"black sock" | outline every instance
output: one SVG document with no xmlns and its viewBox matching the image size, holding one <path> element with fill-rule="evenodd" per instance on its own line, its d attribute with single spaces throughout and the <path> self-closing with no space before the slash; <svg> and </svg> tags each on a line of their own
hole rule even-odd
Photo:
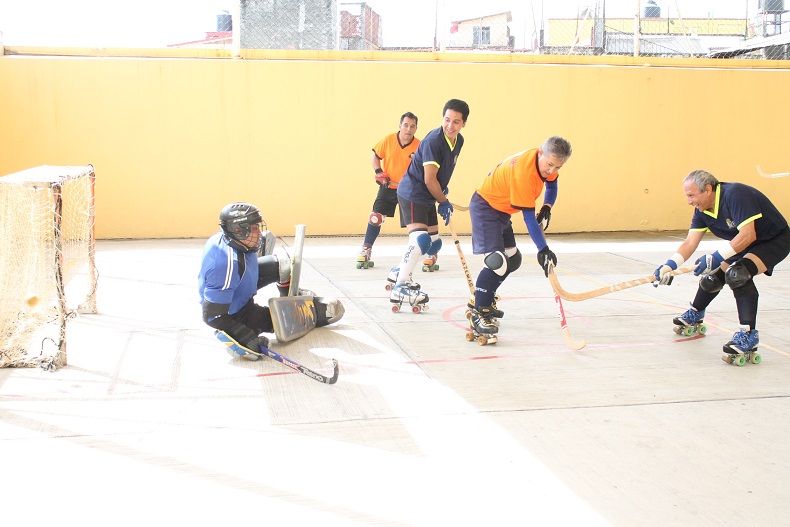
<svg viewBox="0 0 790 527">
<path fill-rule="evenodd" d="M 753 281 L 749 280 L 748 284 L 733 290 L 737 308 L 740 325 L 747 326 L 752 330 L 755 329 L 757 312 L 758 307 L 759 293 Z"/>
</svg>

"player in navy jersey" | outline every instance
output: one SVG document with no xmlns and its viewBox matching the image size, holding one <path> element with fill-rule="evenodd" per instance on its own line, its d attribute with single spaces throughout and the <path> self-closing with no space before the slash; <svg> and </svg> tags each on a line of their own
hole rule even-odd
<svg viewBox="0 0 790 527">
<path fill-rule="evenodd" d="M 225 206 L 220 213 L 220 231 L 209 238 L 204 247 L 198 285 L 204 322 L 216 330 L 224 332 L 244 347 L 257 352 L 262 347 L 268 347 L 269 340 L 260 333 L 274 333 L 272 317 L 269 307 L 257 305 L 253 300 L 258 290 L 275 282 L 281 296 L 287 296 L 291 277 L 290 259 L 286 256 L 272 255 L 274 236 L 263 229 L 265 225 L 258 208 L 248 203 L 238 202 Z M 337 300 L 325 300 L 319 297 L 314 299 L 317 326 L 323 326 L 336 321 L 342 315 L 343 309 Z M 242 358 L 257 360 L 260 355 L 248 354 Z M 299 294 L 312 296 L 312 292 L 300 289 Z"/>
<path fill-rule="evenodd" d="M 423 306 L 428 302 L 428 295 L 421 291 L 419 285 L 412 282 L 411 275 L 415 267 L 424 255 L 437 253 L 442 244 L 438 232 L 437 204 L 439 213 L 447 225 L 454 209 L 447 196 L 449 183 L 465 140 L 459 131 L 465 126 L 469 113 L 468 103 L 458 99 L 451 99 L 444 105 L 442 125 L 428 133 L 421 142 L 398 188 L 398 198 L 401 224 L 407 227 L 409 238 L 404 256 L 398 267 L 392 269 L 390 281 L 394 281 L 390 298 L 393 304 L 398 306 L 407 301 L 412 307 Z"/>
<path fill-rule="evenodd" d="M 707 307 L 726 284 L 731 288 L 736 302 L 740 328 L 723 348 L 727 362 L 745 363 L 742 356 L 751 356 L 756 353 L 760 337 L 756 328 L 759 295 L 752 277 L 763 273 L 770 276 L 775 266 L 790 254 L 790 232 L 787 221 L 767 197 L 755 188 L 743 184 L 720 182 L 706 170 L 695 170 L 684 179 L 683 184 L 688 203 L 695 208 L 688 234 L 675 253 L 655 271 L 655 285 L 672 283 L 671 271 L 678 268 L 697 248 L 705 233 L 709 231 L 722 240 L 717 250 L 696 260 L 695 275 L 702 275 L 696 295 L 689 310 L 673 320 L 678 327 L 701 325 Z"/>
</svg>

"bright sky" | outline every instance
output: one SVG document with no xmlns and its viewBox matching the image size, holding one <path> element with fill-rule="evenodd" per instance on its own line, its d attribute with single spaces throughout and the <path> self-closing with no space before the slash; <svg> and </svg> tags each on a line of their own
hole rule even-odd
<svg viewBox="0 0 790 527">
<path fill-rule="evenodd" d="M 73 46 L 135 47 L 159 46 L 198 39 L 216 28 L 216 16 L 232 4 L 232 0 L 0 0 L 0 31 L 5 45 L 50 45 Z M 607 17 L 633 17 L 640 0 L 498 0 L 367 0 L 368 4 L 382 17 L 382 33 L 384 46 L 431 46 L 435 32 L 441 37 L 449 31 L 450 22 L 510 10 L 513 17 L 511 28 L 518 48 L 538 28 L 542 8 L 546 17 L 575 17 L 580 7 L 606 4 Z M 757 0 L 655 0 L 663 15 L 677 16 L 678 10 L 683 17 L 720 17 L 743 18 L 748 7 L 753 14 L 757 8 Z M 337 0 L 341 5 L 348 0 Z"/>
</svg>

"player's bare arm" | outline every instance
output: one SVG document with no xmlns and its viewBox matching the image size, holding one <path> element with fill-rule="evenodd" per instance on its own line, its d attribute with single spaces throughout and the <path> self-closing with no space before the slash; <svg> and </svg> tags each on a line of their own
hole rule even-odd
<svg viewBox="0 0 790 527">
<path fill-rule="evenodd" d="M 701 241 L 705 233 L 705 230 L 689 230 L 686 238 L 678 248 L 676 252 L 682 256 L 684 261 L 688 259 L 695 252 Z"/>
<path fill-rule="evenodd" d="M 735 252 L 741 252 L 745 250 L 755 242 L 757 238 L 754 222 L 750 221 L 740 227 L 738 234 L 729 242 Z"/>
<path fill-rule="evenodd" d="M 436 201 L 440 203 L 447 200 L 447 199 L 442 190 L 437 177 L 439 168 L 437 164 L 430 163 L 424 165 L 424 181 L 426 186 Z"/>
</svg>

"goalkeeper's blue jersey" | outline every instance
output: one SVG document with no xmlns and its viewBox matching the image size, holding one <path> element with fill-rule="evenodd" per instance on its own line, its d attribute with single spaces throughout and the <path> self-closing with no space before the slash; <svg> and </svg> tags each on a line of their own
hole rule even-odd
<svg viewBox="0 0 790 527">
<path fill-rule="evenodd" d="M 206 301 L 217 304 L 229 304 L 229 314 L 233 315 L 239 311 L 253 298 L 257 291 L 258 273 L 257 255 L 254 251 L 243 253 L 230 246 L 223 232 L 219 232 L 208 239 L 204 247 L 201 267 L 198 279 L 201 302 Z M 244 257 L 243 275 L 242 275 L 239 258 Z"/>
</svg>

